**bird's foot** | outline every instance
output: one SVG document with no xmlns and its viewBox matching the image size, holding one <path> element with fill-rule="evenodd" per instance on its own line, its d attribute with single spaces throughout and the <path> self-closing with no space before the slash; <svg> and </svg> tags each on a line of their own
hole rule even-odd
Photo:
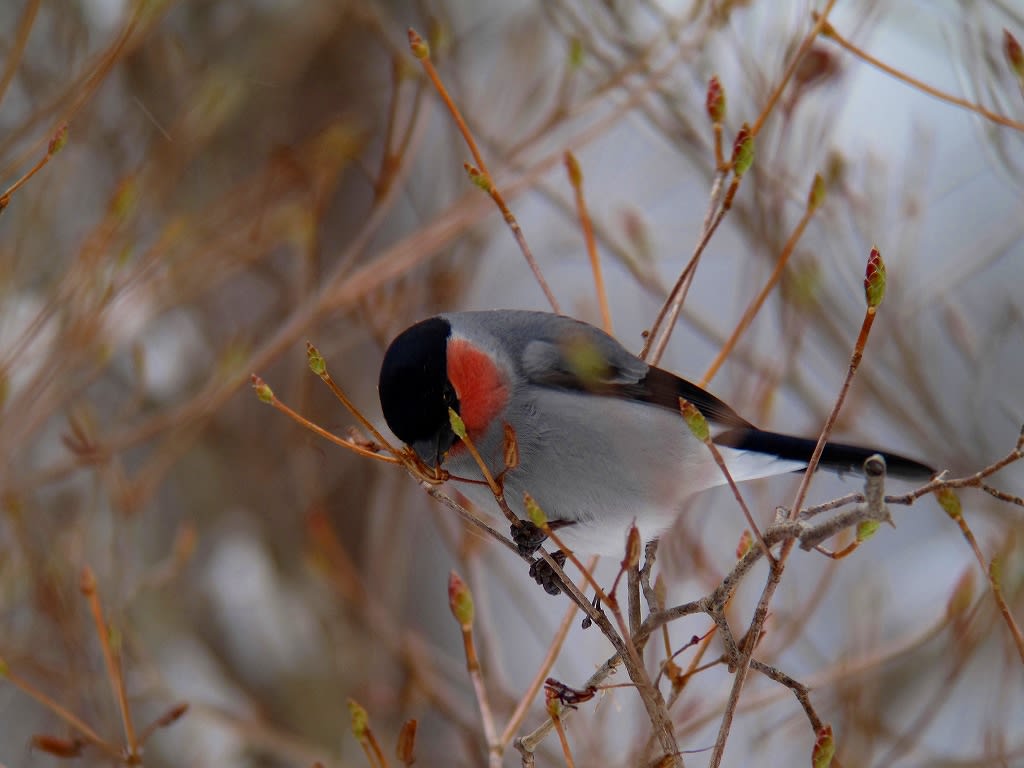
<svg viewBox="0 0 1024 768">
<path fill-rule="evenodd" d="M 601 602 L 599 596 L 595 594 L 592 599 L 591 604 L 595 611 L 599 613 L 603 611 Z M 581 628 L 585 630 L 591 627 L 593 622 L 590 616 L 585 616 L 581 623 Z"/>
<path fill-rule="evenodd" d="M 528 520 L 520 520 L 518 525 L 511 525 L 511 538 L 521 556 L 530 557 L 536 553 L 547 537 L 541 528 Z"/>
<path fill-rule="evenodd" d="M 529 571 L 529 575 L 551 595 L 557 595 L 561 593 L 560 580 L 546 560 L 542 559 L 537 559 L 531 565 Z M 552 553 L 552 557 L 559 566 L 563 567 L 566 561 L 566 554 L 562 551 L 557 551 Z"/>
</svg>

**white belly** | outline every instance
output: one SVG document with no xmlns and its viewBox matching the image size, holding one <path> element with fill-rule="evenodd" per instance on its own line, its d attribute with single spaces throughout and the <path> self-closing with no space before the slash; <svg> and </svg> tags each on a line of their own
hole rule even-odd
<svg viewBox="0 0 1024 768">
<path fill-rule="evenodd" d="M 631 401 L 548 390 L 539 398 L 527 403 L 523 412 L 508 414 L 513 423 L 538 425 L 530 434 L 517 434 L 521 465 L 505 474 L 505 496 L 510 508 L 524 518 L 523 494 L 530 493 L 552 521 L 572 522 L 556 531 L 565 546 L 581 554 L 623 555 L 628 528 L 635 522 L 644 541 L 657 537 L 670 527 L 686 499 L 700 491 L 726 482 L 707 448 L 693 437 L 679 416 L 665 409 Z M 801 467 L 800 463 L 778 460 L 773 457 L 721 448 L 736 481 L 788 472 Z M 480 471 L 464 450 L 451 456 L 446 466 L 453 474 L 479 479 Z M 493 470 L 500 471 L 502 453 L 499 435 L 489 433 L 478 445 Z M 461 483 L 458 489 L 486 511 L 498 509 L 487 487 Z"/>
</svg>

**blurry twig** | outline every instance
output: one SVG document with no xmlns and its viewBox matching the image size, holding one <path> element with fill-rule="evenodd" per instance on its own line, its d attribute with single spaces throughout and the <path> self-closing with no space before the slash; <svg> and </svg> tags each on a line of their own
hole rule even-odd
<svg viewBox="0 0 1024 768">
<path fill-rule="evenodd" d="M 502 214 L 527 262 L 537 282 L 554 312 L 560 313 L 559 304 L 543 275 L 517 221 L 487 168 L 482 156 L 473 137 L 460 112 L 448 93 L 431 61 L 429 46 L 416 31 L 410 28 L 408 32 L 410 48 L 441 97 L 456 123 L 474 158 L 475 167 L 466 164 L 466 170 L 472 181 L 491 196 Z"/>
<path fill-rule="evenodd" d="M 578 215 L 583 232 L 587 252 L 590 262 L 602 319 L 602 327 L 610 335 L 613 331 L 612 319 L 599 256 L 597 250 L 592 222 L 587 206 L 583 188 L 583 175 L 578 161 L 572 153 L 567 151 L 565 155 L 565 163 L 570 183 L 573 189 Z"/>
<path fill-rule="evenodd" d="M 326 514 L 321 509 L 310 513 L 307 525 L 316 562 L 320 567 L 328 584 L 345 603 L 353 607 L 358 618 L 372 636 L 379 638 L 379 644 L 399 662 L 412 684 L 433 706 L 467 735 L 474 733 L 477 723 L 471 710 L 463 706 L 448 682 L 459 672 L 455 664 L 445 664 L 447 659 L 415 632 L 401 627 L 371 594 Z M 429 490 L 436 492 L 436 488 L 430 485 Z"/>
<path fill-rule="evenodd" d="M 720 149 L 716 155 L 717 172 L 710 197 L 708 211 L 700 238 L 691 258 L 683 270 L 656 318 L 640 356 L 654 365 L 658 364 L 668 343 L 695 274 L 697 265 L 712 236 L 730 209 L 744 174 L 753 161 L 753 147 L 758 134 L 805 54 L 810 50 L 815 38 L 823 27 L 836 0 L 830 0 L 803 40 L 753 125 L 744 123 L 734 139 L 733 155 L 729 163 L 724 165 L 719 161 Z M 718 100 L 725 105 L 718 79 L 713 77 L 708 90 L 709 115 L 714 125 L 720 123 L 720 115 L 715 107 Z M 733 172 L 733 179 L 723 198 L 719 198 L 720 186 L 729 170 Z"/>
<path fill-rule="evenodd" d="M 805 471 L 788 516 L 789 521 L 796 520 L 810 483 L 811 478 L 824 450 L 825 445 L 844 402 L 853 378 L 859 366 L 877 309 L 884 296 L 886 284 L 885 265 L 878 250 L 873 248 L 869 256 L 864 280 L 866 308 L 861 330 L 852 355 L 846 377 Z M 716 768 L 721 765 L 728 737 L 753 654 L 767 619 L 769 606 L 780 581 L 788 557 L 796 540 L 790 539 L 782 544 L 778 558 L 769 563 L 769 574 L 748 629 L 743 650 L 739 658 L 727 706 L 721 720 L 717 739 L 709 765 Z"/>
<path fill-rule="evenodd" d="M 103 738 L 79 717 L 12 670 L 4 659 L 0 656 L 0 680 L 6 680 L 38 702 L 71 728 L 77 735 L 70 740 L 42 735 L 33 737 L 33 744 L 38 748 L 59 757 L 78 757 L 84 744 L 91 744 L 103 752 L 117 765 L 142 765 L 142 748 L 153 733 L 160 728 L 168 727 L 178 721 L 190 709 L 187 702 L 176 703 L 136 734 L 129 706 L 120 657 L 118 634 L 108 625 L 104 616 L 93 572 L 87 565 L 81 573 L 80 588 L 89 604 L 107 669 L 109 680 L 121 715 L 126 745 L 119 747 Z"/>
<path fill-rule="evenodd" d="M 599 626 L 605 636 L 618 651 L 646 709 L 656 735 L 666 755 L 677 755 L 679 751 L 664 700 L 659 690 L 652 684 L 636 648 L 632 642 L 630 632 L 613 592 L 606 593 L 572 551 L 563 544 L 547 522 L 546 515 L 527 493 L 524 503 L 533 524 L 542 529 L 544 533 L 582 573 L 601 601 L 608 605 L 618 625 L 618 633 L 603 612 L 590 603 L 583 594 L 567 576 L 552 555 L 541 548 L 538 553 L 558 578 L 562 588 L 591 621 Z M 448 409 L 453 431 L 466 444 L 492 491 L 495 499 L 514 527 L 523 524 L 509 508 L 502 489 L 472 442 L 460 417 L 453 409 Z M 630 567 L 635 567 L 639 556 L 639 536 L 631 536 L 627 559 Z M 506 435 L 512 444 L 506 447 L 506 454 L 516 458 L 515 435 L 508 431 Z"/>
<path fill-rule="evenodd" d="M 503 748 L 507 747 L 519 729 L 528 712 L 528 709 L 537 693 L 542 687 L 562 648 L 578 609 L 576 605 L 572 603 L 565 613 L 532 682 L 520 699 L 500 738 L 500 742 Z M 598 557 L 591 558 L 587 565 L 588 571 L 592 571 L 596 566 Z"/>
<path fill-rule="evenodd" d="M 718 468 L 723 475 L 737 503 L 740 507 L 753 534 L 768 561 L 774 564 L 774 559 L 752 514 L 733 478 L 721 453 L 711 439 L 710 430 L 706 419 L 699 409 L 681 396 L 679 402 L 680 413 L 688 428 L 695 437 L 703 443 L 712 456 Z"/>
<path fill-rule="evenodd" d="M 546 709 L 557 733 L 565 762 L 566 768 L 575 768 L 575 764 L 565 731 L 562 725 L 561 714 L 563 707 L 556 693 L 552 688 L 545 686 Z"/>
<path fill-rule="evenodd" d="M 0 76 L 0 101 L 1 103 L 22 59 L 29 36 L 42 0 L 28 0 L 22 13 L 13 37 L 13 43 L 10 47 L 5 62 L 3 72 Z"/>
<path fill-rule="evenodd" d="M 140 731 L 138 738 L 139 747 L 144 746 L 147 741 L 158 729 L 168 727 L 176 722 L 184 716 L 189 711 L 189 704 L 186 702 L 180 702 L 171 706 L 168 710 L 151 722 Z"/>
<path fill-rule="evenodd" d="M 402 764 L 408 767 L 415 763 L 415 756 L 414 756 L 417 727 L 417 720 L 413 719 L 409 719 L 404 723 L 399 735 L 396 747 L 396 756 Z"/>
<path fill-rule="evenodd" d="M 700 381 L 700 386 L 706 387 L 735 347 L 741 336 L 748 328 L 771 292 L 779 282 L 790 257 L 814 214 L 820 206 L 825 194 L 825 184 L 819 173 L 814 178 L 803 215 L 782 249 L 772 273 L 759 293 L 750 303 L 727 341 L 722 347 Z"/>
<path fill-rule="evenodd" d="M 382 455 L 378 450 L 384 446 L 373 446 L 367 447 L 350 440 L 338 437 L 314 423 L 306 419 L 279 400 L 270 388 L 259 376 L 252 374 L 251 383 L 259 399 L 283 413 L 307 429 L 335 444 L 362 456 L 387 463 L 402 463 L 400 458 L 396 455 Z"/>
<path fill-rule="evenodd" d="M 849 364 L 847 373 L 835 402 L 822 430 L 789 512 L 790 520 L 797 519 L 815 471 L 862 359 L 864 350 L 879 306 L 884 296 L 886 287 L 886 273 L 885 264 L 877 248 L 872 248 L 867 263 L 864 282 L 865 296 L 867 306 L 860 331 Z"/>
<path fill-rule="evenodd" d="M 964 515 L 960 501 L 954 490 L 947 486 L 937 491 L 935 495 L 940 505 L 951 519 L 956 522 L 986 577 L 1000 613 L 1010 633 L 1021 661 L 1024 665 L 1024 634 L 1015 619 L 1003 593 L 1001 573 L 1001 563 L 999 557 L 987 562 L 976 539 Z M 1024 437 L 1024 430 L 1015 448 L 1015 454 L 1020 458 Z"/>
<path fill-rule="evenodd" d="M 421 109 L 425 88 L 421 80 L 417 79 L 415 92 L 409 118 L 406 123 L 404 131 L 396 144 L 394 138 L 398 114 L 399 93 L 406 69 L 405 59 L 397 55 L 392 58 L 392 90 L 383 142 L 383 148 L 380 165 L 374 187 L 375 198 L 379 200 L 385 195 L 395 181 L 398 167 L 407 154 L 413 135 L 414 128 Z"/>
<path fill-rule="evenodd" d="M 888 65 L 859 48 L 839 34 L 831 24 L 819 19 L 822 35 L 870 65 L 918 90 L 942 101 L 971 111 L 995 123 L 1024 132 L 1024 123 L 993 112 L 980 104 L 949 94 L 908 75 L 900 70 Z"/>
<path fill-rule="evenodd" d="M 827 20 L 837 0 L 829 0 L 821 12 L 812 12 L 813 26 L 804 37 L 800 46 L 790 60 L 783 74 L 752 127 L 752 134 L 756 137 L 760 132 L 762 126 L 796 72 L 804 57 L 811 49 L 816 38 L 828 24 Z"/>
<path fill-rule="evenodd" d="M 48 696 L 32 684 L 11 670 L 4 659 L 0 657 L 0 678 L 8 681 L 23 692 L 38 702 L 53 713 L 86 741 L 100 749 L 115 761 L 119 761 L 122 756 L 121 750 L 116 746 L 106 741 L 81 719 L 69 710 Z"/>
<path fill-rule="evenodd" d="M 359 742 L 369 763 L 372 768 L 388 768 L 389 764 L 370 725 L 369 716 L 366 710 L 359 702 L 351 698 L 348 701 L 350 716 L 350 726 L 353 734 Z"/>
<path fill-rule="evenodd" d="M 449 607 L 453 616 L 459 624 L 462 634 L 467 673 L 471 681 L 475 693 L 483 727 L 490 768 L 500 768 L 503 746 L 498 739 L 492 709 L 484 680 L 473 634 L 473 627 L 475 611 L 473 597 L 467 585 L 453 570 L 449 575 L 448 588 Z"/>
<path fill-rule="evenodd" d="M 154 24 L 160 16 L 151 9 L 137 5 L 112 42 L 95 56 L 93 61 L 50 103 L 34 111 L 29 119 L 22 122 L 17 129 L 6 133 L 0 141 L 0 157 L 5 156 L 11 146 L 22 141 L 24 134 L 32 130 L 37 130 L 36 125 L 44 120 L 50 120 L 50 133 L 55 132 L 55 126 L 68 124 L 85 104 L 89 101 L 116 65 L 130 50 L 129 44 L 139 27 L 140 20 L 144 12 L 149 12 L 148 21 Z M 20 166 L 26 158 L 38 151 L 41 145 L 41 139 L 30 143 L 22 153 L 0 171 L 0 176 L 11 174 L 11 168 Z"/>
<path fill-rule="evenodd" d="M 49 162 L 51 158 L 63 148 L 67 142 L 68 126 L 66 122 L 56 132 L 48 143 L 46 152 L 32 167 L 0 194 L 0 214 L 4 211 L 10 202 L 11 196 L 27 182 Z"/>
<path fill-rule="evenodd" d="M 125 738 L 126 760 L 130 763 L 136 763 L 140 761 L 139 743 L 135 731 L 130 708 L 128 702 L 120 655 L 120 641 L 116 653 L 111 638 L 112 630 L 105 620 L 103 613 L 94 573 L 87 565 L 81 573 L 80 588 L 87 600 L 95 623 L 109 678 L 121 715 Z"/>
</svg>

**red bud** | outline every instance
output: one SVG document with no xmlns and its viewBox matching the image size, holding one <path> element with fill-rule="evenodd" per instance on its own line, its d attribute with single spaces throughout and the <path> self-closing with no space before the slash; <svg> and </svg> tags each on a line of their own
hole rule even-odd
<svg viewBox="0 0 1024 768">
<path fill-rule="evenodd" d="M 712 76 L 709 82 L 706 97 L 706 111 L 713 124 L 721 123 L 725 120 L 727 102 L 725 93 L 717 76 Z"/>
</svg>

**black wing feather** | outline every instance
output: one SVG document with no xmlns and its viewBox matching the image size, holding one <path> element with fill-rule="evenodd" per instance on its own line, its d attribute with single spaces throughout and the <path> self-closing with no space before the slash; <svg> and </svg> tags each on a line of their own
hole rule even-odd
<svg viewBox="0 0 1024 768">
<path fill-rule="evenodd" d="M 753 425 L 744 419 L 729 406 L 718 398 L 696 385 L 671 373 L 655 367 L 650 367 L 644 377 L 634 384 L 619 384 L 614 387 L 615 393 L 632 399 L 656 405 L 678 412 L 680 398 L 687 400 L 698 408 L 708 421 L 724 426 L 754 429 Z"/>
<path fill-rule="evenodd" d="M 854 445 L 834 442 L 827 442 L 818 466 L 841 473 L 849 472 L 862 475 L 864 462 L 868 457 L 877 453 L 884 457 L 888 476 L 914 481 L 929 480 L 935 473 L 934 468 L 903 456 Z M 743 450 L 775 455 L 781 458 L 809 462 L 817 443 L 815 439 L 802 438 L 750 428 L 735 428 L 713 438 L 716 444 Z"/>
</svg>

